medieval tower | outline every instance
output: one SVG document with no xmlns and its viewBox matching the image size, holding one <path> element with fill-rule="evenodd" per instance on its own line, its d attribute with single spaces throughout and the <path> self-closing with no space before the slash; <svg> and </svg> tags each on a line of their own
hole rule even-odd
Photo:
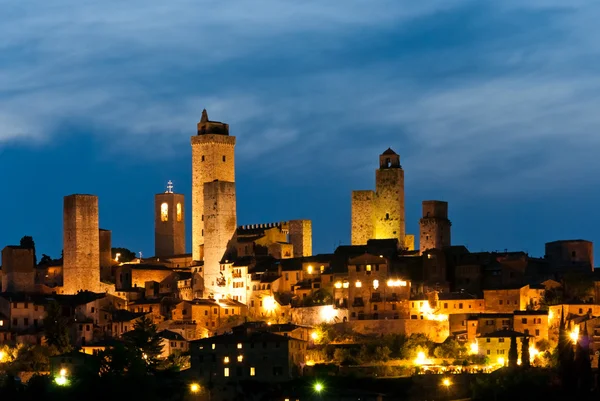
<svg viewBox="0 0 600 401">
<path fill-rule="evenodd" d="M 220 263 L 226 252 L 230 241 L 235 233 L 237 223 L 236 214 L 235 169 L 234 151 L 236 140 L 235 136 L 230 136 L 228 124 L 209 120 L 206 110 L 203 110 L 201 119 L 197 126 L 197 134 L 191 138 L 192 154 L 192 253 L 194 261 L 204 261 L 203 273 L 205 289 L 205 296 L 217 293 L 220 281 Z"/>
<path fill-rule="evenodd" d="M 293 257 L 301 257 L 312 256 L 312 224 L 311 220 L 291 220 L 289 223 L 289 240 L 293 247 Z"/>
<path fill-rule="evenodd" d="M 95 292 L 101 291 L 100 278 L 100 254 L 99 231 L 98 196 L 75 194 L 64 197 L 63 224 L 63 247 L 64 251 L 63 268 L 63 285 L 65 294 L 74 294 L 81 290 L 87 290 Z"/>
<path fill-rule="evenodd" d="M 405 240 L 406 235 L 405 230 L 404 176 L 404 172 L 400 164 L 400 156 L 389 148 L 379 157 L 379 167 L 376 171 L 376 190 L 352 191 L 352 216 L 351 239 L 352 245 L 363 245 L 370 239 L 389 239 L 396 238 L 401 246 L 410 248 L 411 246 Z"/>
<path fill-rule="evenodd" d="M 166 193 L 155 194 L 155 219 L 155 257 L 167 257 L 177 255 L 181 255 L 185 253 L 185 225 L 184 202 L 184 195 L 173 193 L 173 185 L 169 180 Z"/>
<path fill-rule="evenodd" d="M 430 200 L 422 202 L 422 212 L 423 216 L 420 220 L 420 234 L 419 245 L 421 254 L 426 251 L 432 249 L 440 249 L 451 245 L 451 223 L 448 217 L 448 203 L 443 201 Z"/>
</svg>

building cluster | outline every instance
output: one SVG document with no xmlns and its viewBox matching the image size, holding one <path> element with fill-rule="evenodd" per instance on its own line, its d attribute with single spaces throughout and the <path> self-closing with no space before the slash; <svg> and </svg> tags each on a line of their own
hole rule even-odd
<svg viewBox="0 0 600 401">
<path fill-rule="evenodd" d="M 303 218 L 241 226 L 237 225 L 235 175 L 235 137 L 230 135 L 228 124 L 209 120 L 205 110 L 192 139 L 192 251 L 185 252 L 186 209 L 184 195 L 173 192 L 173 185 L 155 196 L 155 255 L 123 263 L 112 252 L 111 231 L 100 229 L 97 196 L 76 194 L 64 197 L 63 224 L 63 259 L 34 264 L 34 249 L 7 245 L 2 252 L 2 291 L 0 295 L 0 343 L 43 343 L 45 310 L 51 302 L 58 302 L 72 322 L 72 343 L 90 354 L 133 329 L 136 320 L 150 316 L 162 334 L 165 356 L 174 351 L 191 351 L 193 372 L 213 380 L 254 379 L 267 381 L 286 380 L 301 373 L 307 361 L 306 352 L 311 345 L 310 326 L 325 323 L 345 325 L 361 334 L 425 334 L 438 343 L 452 337 L 469 344 L 477 352 L 495 359 L 505 357 L 512 336 L 554 341 L 561 314 L 573 325 L 600 331 L 600 279 L 594 274 L 593 244 L 583 240 L 548 242 L 544 258 L 534 258 L 523 252 L 470 252 L 466 247 L 452 244 L 447 202 L 432 200 L 423 201 L 420 222 L 419 249 L 415 249 L 415 237 L 405 231 L 404 174 L 399 155 L 389 148 L 380 155 L 374 190 L 352 192 L 351 245 L 340 246 L 329 254 L 312 254 L 312 221 Z M 573 275 L 590 285 L 569 299 L 561 298 L 549 306 L 547 296 Z"/>
</svg>

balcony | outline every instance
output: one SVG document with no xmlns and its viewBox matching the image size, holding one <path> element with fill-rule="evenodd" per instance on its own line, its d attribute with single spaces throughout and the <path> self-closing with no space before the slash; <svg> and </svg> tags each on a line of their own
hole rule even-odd
<svg viewBox="0 0 600 401">
<path fill-rule="evenodd" d="M 240 273 L 232 273 L 232 277 L 235 278 L 242 278 L 242 274 Z"/>
<path fill-rule="evenodd" d="M 362 307 L 364 306 L 364 302 L 362 298 L 355 298 L 352 305 L 354 307 Z"/>
</svg>

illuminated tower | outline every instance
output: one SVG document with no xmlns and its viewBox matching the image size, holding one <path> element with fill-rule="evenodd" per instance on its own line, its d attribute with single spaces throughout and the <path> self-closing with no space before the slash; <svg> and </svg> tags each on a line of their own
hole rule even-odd
<svg viewBox="0 0 600 401">
<path fill-rule="evenodd" d="M 352 191 L 352 221 L 351 240 L 353 245 L 363 245 L 370 239 L 398 239 L 400 246 L 405 246 L 405 213 L 404 190 L 404 172 L 400 164 L 400 156 L 389 148 L 379 156 L 380 167 L 376 171 L 376 190 Z"/>
<path fill-rule="evenodd" d="M 451 223 L 448 217 L 448 202 L 431 200 L 422 202 L 422 206 L 423 216 L 420 220 L 420 238 L 419 242 L 421 254 L 430 249 L 440 249 L 451 245 Z"/>
<path fill-rule="evenodd" d="M 219 276 L 220 268 L 219 263 L 226 252 L 228 244 L 235 232 L 236 224 L 235 177 L 235 168 L 234 151 L 236 138 L 229 135 L 229 124 L 209 120 L 206 110 L 203 110 L 201 119 L 197 126 L 197 134 L 191 138 L 192 152 L 192 227 L 193 261 L 204 261 L 203 273 L 206 287 L 211 287 L 212 281 L 207 278 Z M 212 219 L 209 227 L 208 218 Z"/>
<path fill-rule="evenodd" d="M 184 202 L 184 195 L 173 193 L 173 184 L 169 180 L 166 193 L 155 194 L 155 257 L 167 257 L 177 255 L 181 255 L 185 253 L 185 225 Z"/>
<path fill-rule="evenodd" d="M 63 250 L 64 254 L 63 265 L 63 285 L 65 294 L 74 294 L 81 290 L 96 292 L 101 291 L 100 280 L 100 250 L 98 204 L 98 197 L 94 195 L 87 195 L 75 194 L 64 197 L 63 224 Z"/>
</svg>

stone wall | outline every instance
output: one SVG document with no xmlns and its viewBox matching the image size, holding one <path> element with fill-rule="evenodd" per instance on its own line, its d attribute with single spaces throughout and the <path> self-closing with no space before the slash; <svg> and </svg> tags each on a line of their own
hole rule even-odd
<svg viewBox="0 0 600 401">
<path fill-rule="evenodd" d="M 324 305 L 322 306 L 304 307 L 291 309 L 291 322 L 294 324 L 306 326 L 315 326 L 322 323 L 341 323 L 348 320 L 348 309 L 334 309 L 332 305 Z"/>
<path fill-rule="evenodd" d="M 593 246 L 592 242 L 584 240 L 566 240 L 550 242 L 545 244 L 545 255 L 554 269 L 563 268 L 568 268 L 569 266 L 586 267 L 592 270 L 594 269 Z"/>
<path fill-rule="evenodd" d="M 361 191 L 352 191 L 351 218 L 351 245 L 365 245 L 369 239 L 375 238 L 375 229 L 373 219 L 375 192 L 370 190 L 365 190 Z"/>
<path fill-rule="evenodd" d="M 1 287 L 3 292 L 33 292 L 35 289 L 35 280 L 34 257 L 33 250 L 16 246 L 7 246 L 2 251 L 2 283 Z"/>
<path fill-rule="evenodd" d="M 155 256 L 162 258 L 177 255 L 185 254 L 185 218 L 184 195 L 172 193 L 155 194 Z"/>
<path fill-rule="evenodd" d="M 112 252 L 112 233 L 110 230 L 100 229 L 99 232 L 100 254 L 100 264 L 101 268 L 109 268 L 113 265 Z"/>
<path fill-rule="evenodd" d="M 312 256 L 312 224 L 311 220 L 291 220 L 289 223 L 289 233 L 290 241 L 293 246 L 294 257 L 299 257 Z"/>
<path fill-rule="evenodd" d="M 191 137 L 192 155 L 192 248 L 193 259 L 197 261 L 200 260 L 202 255 L 201 246 L 205 241 L 204 224 L 205 213 L 204 202 L 204 184 L 217 180 L 235 183 L 234 146 L 235 148 L 236 138 L 232 136 L 221 134 L 204 134 Z"/>
<path fill-rule="evenodd" d="M 375 218 L 375 231 L 377 239 L 397 238 L 400 244 L 404 244 L 405 232 L 405 214 L 404 191 L 404 171 L 400 168 L 384 168 L 376 171 L 376 198 L 374 214 Z"/>
<path fill-rule="evenodd" d="M 354 320 L 348 323 L 353 330 L 362 334 L 372 335 L 393 334 L 403 334 L 407 336 L 414 334 L 423 334 L 429 337 L 429 339 L 437 343 L 444 342 L 449 335 L 449 325 L 448 321 L 415 320 L 415 319 L 391 319 L 386 320 Z"/>
<path fill-rule="evenodd" d="M 63 277 L 65 294 L 74 294 L 81 290 L 87 290 L 95 292 L 99 291 L 100 279 L 100 256 L 98 204 L 98 197 L 94 195 L 75 194 L 64 197 L 63 224 L 63 242 L 64 258 Z"/>
<path fill-rule="evenodd" d="M 215 181 L 204 184 L 204 191 L 205 217 L 205 237 L 204 250 L 205 254 L 203 272 L 205 288 L 205 296 L 211 293 L 217 294 L 225 291 L 225 287 L 217 287 L 217 279 L 221 277 L 220 270 L 220 262 L 225 255 L 230 245 L 236 230 L 236 191 L 234 182 Z"/>
<path fill-rule="evenodd" d="M 431 249 L 442 249 L 447 246 L 451 246 L 451 224 L 448 218 L 448 202 L 440 201 L 431 200 L 422 202 L 423 215 L 420 221 L 420 238 L 419 245 L 421 254 L 425 251 Z"/>
</svg>

